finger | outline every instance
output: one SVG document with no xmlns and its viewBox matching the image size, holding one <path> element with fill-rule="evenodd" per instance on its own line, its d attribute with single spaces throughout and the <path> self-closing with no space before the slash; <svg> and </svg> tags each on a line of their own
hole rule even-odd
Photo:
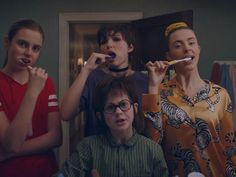
<svg viewBox="0 0 236 177">
<path fill-rule="evenodd" d="M 41 76 L 45 75 L 46 71 L 45 69 L 39 67 L 39 68 L 36 69 L 36 71 L 38 75 L 43 75 Z"/>
<path fill-rule="evenodd" d="M 163 62 L 161 62 L 159 63 L 160 67 L 159 65 L 160 69 L 162 69 L 162 70 L 166 68 L 168 66 Z"/>
<path fill-rule="evenodd" d="M 45 79 L 49 78 L 48 77 L 48 73 L 45 73 L 44 76 Z"/>
<path fill-rule="evenodd" d="M 157 61 L 156 60 L 155 65 L 158 69 L 166 69 L 168 65 L 166 65 L 164 61 Z"/>
<path fill-rule="evenodd" d="M 34 68 L 31 66 L 27 65 L 27 68 L 28 70 L 32 70 Z"/>
<path fill-rule="evenodd" d="M 32 68 L 27 67 L 27 69 L 31 75 L 34 75 L 36 72 L 37 68 L 35 67 L 30 67 Z"/>
<path fill-rule="evenodd" d="M 163 60 L 164 64 L 169 65 L 170 65 L 168 61 L 164 61 Z"/>
<path fill-rule="evenodd" d="M 103 64 L 103 62 L 102 58 L 98 58 L 95 60 L 95 64 L 100 65 L 102 62 Z"/>
<path fill-rule="evenodd" d="M 150 61 L 146 63 L 146 66 L 147 68 L 155 66 L 153 65 L 155 64 L 151 61 Z"/>
<path fill-rule="evenodd" d="M 106 55 L 99 53 L 94 53 L 96 52 L 92 53 L 88 60 L 87 65 L 89 63 L 93 63 L 97 65 L 98 65 L 105 62 L 106 60 L 105 59 Z"/>
</svg>

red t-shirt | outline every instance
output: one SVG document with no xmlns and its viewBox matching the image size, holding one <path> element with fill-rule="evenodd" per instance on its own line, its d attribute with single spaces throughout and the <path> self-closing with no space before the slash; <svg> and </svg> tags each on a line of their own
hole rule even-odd
<svg viewBox="0 0 236 177">
<path fill-rule="evenodd" d="M 53 173 L 57 172 L 57 163 L 52 149 L 51 151 L 44 152 L 40 154 L 36 154 L 32 155 L 13 158 L 0 163 L 0 176 L 3 177 L 51 177 Z M 55 93 L 55 89 L 51 78 L 48 78 L 46 82 L 45 86 L 38 97 L 37 101 L 33 115 L 32 122 L 32 135 L 30 135 L 25 139 L 31 139 L 42 135 L 47 133 L 48 113 L 53 112 L 58 112 L 59 110 L 57 97 Z M 10 123 L 12 121 L 20 106 L 22 100 L 27 89 L 27 83 L 22 85 L 17 82 L 7 75 L 0 71 L 0 111 L 4 111 Z"/>
</svg>

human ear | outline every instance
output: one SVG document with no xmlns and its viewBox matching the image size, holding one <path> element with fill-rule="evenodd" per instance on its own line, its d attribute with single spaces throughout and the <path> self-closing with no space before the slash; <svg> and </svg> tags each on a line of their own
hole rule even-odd
<svg viewBox="0 0 236 177">
<path fill-rule="evenodd" d="M 133 43 L 132 45 L 131 43 L 128 47 L 128 51 L 129 53 L 133 51 L 134 49 Z"/>
<path fill-rule="evenodd" d="M 134 103 L 133 106 L 135 114 L 139 113 L 138 112 L 138 103 Z"/>
</svg>

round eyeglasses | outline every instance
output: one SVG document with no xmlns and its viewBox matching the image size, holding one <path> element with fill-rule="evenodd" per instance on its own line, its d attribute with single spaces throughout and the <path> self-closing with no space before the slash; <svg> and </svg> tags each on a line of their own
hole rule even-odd
<svg viewBox="0 0 236 177">
<path fill-rule="evenodd" d="M 112 103 L 105 105 L 104 109 L 104 113 L 106 113 L 110 114 L 115 112 L 118 106 L 122 111 L 126 111 L 130 109 L 132 104 L 134 104 L 129 101 L 131 100 L 125 99 L 123 100 L 122 100 L 117 104 L 119 105 L 114 104 L 110 104 Z"/>
</svg>

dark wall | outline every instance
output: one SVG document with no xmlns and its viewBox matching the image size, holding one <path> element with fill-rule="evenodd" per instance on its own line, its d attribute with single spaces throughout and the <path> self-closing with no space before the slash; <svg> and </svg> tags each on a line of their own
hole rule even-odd
<svg viewBox="0 0 236 177">
<path fill-rule="evenodd" d="M 58 30 L 58 16 L 60 12 L 90 12 L 139 11 L 143 11 L 144 17 L 148 17 L 192 9 L 194 14 L 194 28 L 198 36 L 201 47 L 201 59 L 199 65 L 200 72 L 203 77 L 209 79 L 211 70 L 211 67 L 214 60 L 236 60 L 235 46 L 236 34 L 236 2 L 233 0 L 220 0 L 216 1 L 206 0 L 180 0 L 176 1 L 170 0 L 114 0 L 62 0 L 61 1 L 55 0 L 7 0 L 2 0 L 0 7 L 0 17 L 1 23 L 0 34 L 1 40 L 7 31 L 11 23 L 21 18 L 32 18 L 40 22 L 44 29 L 46 34 L 46 39 L 38 65 L 42 66 L 47 70 L 54 80 L 56 85 L 58 86 L 58 50 L 59 46 L 58 42 L 59 37 Z M 0 47 L 0 64 L 2 65 L 5 55 L 5 51 L 2 44 Z"/>
</svg>

